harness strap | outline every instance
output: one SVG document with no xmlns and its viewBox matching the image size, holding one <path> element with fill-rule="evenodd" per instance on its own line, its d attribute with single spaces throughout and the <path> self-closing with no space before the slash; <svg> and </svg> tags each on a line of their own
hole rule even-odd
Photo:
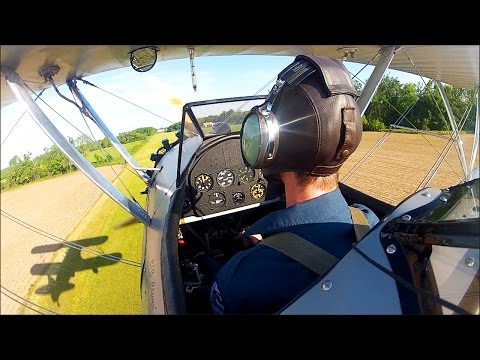
<svg viewBox="0 0 480 360">
<path fill-rule="evenodd" d="M 306 267 L 320 276 L 325 273 L 338 262 L 337 258 L 321 248 L 313 244 L 307 240 L 291 232 L 280 232 L 266 238 L 260 243 L 282 253 Z M 356 207 L 349 207 L 351 215 L 357 242 L 361 240 L 370 229 L 368 222 L 364 213 Z"/>
<path fill-rule="evenodd" d="M 324 273 L 337 263 L 338 259 L 324 250 L 305 239 L 295 234 L 288 232 L 280 232 L 282 233 L 277 233 L 261 241 L 260 243 L 276 250 L 293 259 L 317 274 L 320 275 Z"/>
</svg>

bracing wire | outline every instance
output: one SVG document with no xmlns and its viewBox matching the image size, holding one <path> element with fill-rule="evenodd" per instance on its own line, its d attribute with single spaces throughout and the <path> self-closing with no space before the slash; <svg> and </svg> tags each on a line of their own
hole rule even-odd
<svg viewBox="0 0 480 360">
<path fill-rule="evenodd" d="M 140 268 L 141 264 L 139 262 L 127 259 L 123 259 L 113 255 L 109 255 L 92 249 L 88 247 L 71 242 L 56 236 L 23 221 L 1 209 L 0 210 L 1 215 L 23 227 L 42 236 L 50 239 L 56 242 L 66 246 L 80 251 L 84 251 L 112 261 L 122 263 Z"/>
<path fill-rule="evenodd" d="M 370 151 L 361 159 L 362 163 L 368 159 L 379 147 L 381 145 L 385 142 L 386 138 L 393 130 L 389 128 L 388 135 L 382 137 L 372 148 L 373 151 L 371 153 Z M 406 112 L 402 113 L 392 104 L 387 99 L 386 101 L 388 105 L 390 105 L 396 112 L 400 114 L 400 118 L 393 125 L 398 125 L 404 119 L 416 130 L 418 130 L 412 122 L 406 117 L 405 113 Z M 342 178 L 341 181 L 346 181 L 350 177 L 357 171 L 360 166 L 354 166 L 349 172 L 349 173 Z M 425 136 L 421 133 L 419 133 L 432 147 L 441 157 L 441 154 Z M 445 161 L 455 175 L 458 176 L 457 172 L 453 168 L 449 162 L 445 160 Z M 411 110 L 418 100 L 418 97 L 414 104 L 406 109 L 409 111 Z M 366 82 L 359 78 L 359 79 L 365 86 Z M 426 91 L 427 86 L 426 85 L 422 91 Z M 353 75 L 350 71 L 348 72 Z"/>
<path fill-rule="evenodd" d="M 111 155 L 99 144 L 98 143 L 88 123 L 85 118 L 83 111 L 79 111 L 94 141 L 93 143 L 98 145 L 98 149 L 100 149 L 100 151 L 104 151 L 106 154 Z M 134 202 L 140 205 L 128 188 L 122 180 L 119 175 L 115 170 L 112 164 L 109 165 L 116 176 L 116 180 L 117 178 L 123 186 Z M 128 168 L 124 162 L 124 168 Z M 136 172 L 135 175 L 139 176 Z M 71 89 L 72 94 L 73 96 L 73 92 Z"/>
<path fill-rule="evenodd" d="M 358 253 L 369 263 L 392 278 L 398 283 L 409 290 L 416 293 L 430 298 L 441 305 L 450 309 L 461 315 L 473 315 L 462 308 L 431 293 L 415 286 L 409 282 L 405 280 L 393 272 L 384 267 L 366 254 L 361 250 L 357 247 L 352 248 Z"/>
<path fill-rule="evenodd" d="M 126 102 L 145 111 L 159 118 L 167 121 L 172 124 L 176 123 L 172 121 L 147 109 L 144 108 L 139 105 L 132 102 L 123 98 L 104 89 L 103 89 L 96 85 L 88 81 L 81 78 L 77 79 L 81 81 L 85 84 L 89 85 L 107 93 L 108 94 Z"/>
<path fill-rule="evenodd" d="M 41 98 L 39 99 L 49 108 L 56 113 L 59 117 L 65 121 L 82 135 L 92 143 L 96 143 L 90 137 L 81 130 L 79 129 L 69 121 L 62 115 Z M 108 154 L 112 156 L 112 158 L 120 164 L 125 163 L 124 161 L 111 154 Z M 138 176 L 138 174 L 128 167 L 125 168 L 128 170 L 137 176 Z M 27 87 L 32 93 L 36 95 L 33 89 L 31 89 L 27 84 Z"/>
<path fill-rule="evenodd" d="M 12 132 L 19 122 L 27 113 L 27 111 L 24 111 L 23 113 L 15 123 L 6 136 L 2 142 L 0 146 L 3 146 L 4 143 Z M 34 101 L 36 101 L 42 95 L 45 90 L 44 88 L 37 96 Z"/>
<path fill-rule="evenodd" d="M 245 102 L 240 105 L 229 115 L 220 123 L 222 125 L 226 123 L 237 111 L 239 111 L 250 102 L 253 100 L 246 100 Z M 275 76 L 262 86 L 253 96 L 255 96 L 257 95 L 263 90 L 278 77 L 277 76 L 276 74 Z"/>
<path fill-rule="evenodd" d="M 0 286 L 0 292 L 7 297 L 21 305 L 41 315 L 57 315 L 59 314 L 55 312 L 43 307 L 24 298 L 15 293 L 8 289 L 3 286 Z M 43 313 L 37 309 L 36 309 L 31 306 L 34 306 L 47 312 L 51 314 L 47 314 Z M 22 299 L 23 303 L 20 301 Z M 25 304 L 28 303 L 29 305 Z"/>
</svg>

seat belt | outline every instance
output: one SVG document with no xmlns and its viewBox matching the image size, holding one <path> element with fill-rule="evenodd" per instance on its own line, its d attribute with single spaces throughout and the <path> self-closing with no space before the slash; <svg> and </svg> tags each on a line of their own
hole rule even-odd
<svg viewBox="0 0 480 360">
<path fill-rule="evenodd" d="M 321 248 L 313 244 L 307 240 L 291 232 L 281 232 L 268 237 L 259 243 L 276 250 L 291 258 L 306 267 L 320 276 L 330 269 L 334 265 L 338 262 L 337 258 Z M 349 206 L 357 242 L 359 242 L 370 229 L 368 222 L 364 213 L 357 208 Z"/>
<path fill-rule="evenodd" d="M 314 272 L 318 275 L 321 275 L 327 271 L 338 262 L 338 258 L 337 258 L 321 248 L 313 244 L 307 240 L 291 232 L 280 232 L 266 238 L 259 243 L 272 248 L 291 258 Z"/>
</svg>

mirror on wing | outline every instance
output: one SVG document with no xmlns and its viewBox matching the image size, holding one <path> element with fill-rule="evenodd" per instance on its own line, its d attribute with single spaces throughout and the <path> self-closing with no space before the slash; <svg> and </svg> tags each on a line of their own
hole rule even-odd
<svg viewBox="0 0 480 360">
<path fill-rule="evenodd" d="M 137 49 L 131 52 L 130 57 L 130 62 L 131 66 L 135 71 L 142 72 L 146 72 L 152 69 L 156 63 L 157 58 L 157 54 L 158 48 L 150 46 L 149 47 L 145 47 Z"/>
</svg>

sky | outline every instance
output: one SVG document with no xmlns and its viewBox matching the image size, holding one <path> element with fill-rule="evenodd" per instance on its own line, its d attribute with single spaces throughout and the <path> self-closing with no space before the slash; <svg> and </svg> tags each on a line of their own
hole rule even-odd
<svg viewBox="0 0 480 360">
<path fill-rule="evenodd" d="M 105 91 L 77 82 L 79 89 L 114 134 L 148 126 L 159 128 L 181 121 L 181 111 L 183 104 L 194 101 L 252 95 L 268 84 L 260 94 L 267 94 L 280 71 L 293 61 L 294 57 L 284 56 L 239 55 L 235 56 L 219 56 L 199 57 L 195 59 L 197 91 L 193 91 L 189 58 L 158 62 L 152 70 L 144 73 L 137 72 L 129 67 L 105 72 L 84 78 Z M 24 112 L 22 105 L 18 102 L 1 109 L 1 169 L 7 167 L 10 160 L 15 154 L 21 157 L 30 151 L 33 157 L 44 153 L 44 149 L 50 147 L 54 144 L 27 113 L 19 120 Z M 87 117 L 88 128 L 76 107 L 58 96 L 53 89 L 48 89 L 42 94 L 42 99 L 62 116 L 57 114 L 41 101 L 37 100 L 39 106 L 61 132 L 66 136 L 77 138 L 82 132 L 92 138 L 88 126 L 97 140 L 105 137 Z M 388 74 L 399 79 L 399 81 L 416 83 L 421 82 L 421 77 L 390 70 Z M 346 68 L 355 75 L 364 65 L 345 62 Z M 366 82 L 373 70 L 373 66 L 368 66 L 357 77 Z M 108 93 L 112 93 L 144 108 L 158 116 L 152 114 L 115 97 Z M 69 89 L 65 86 L 59 86 L 60 93 L 72 99 Z M 73 128 L 62 117 L 66 119 L 78 129 Z"/>
</svg>

